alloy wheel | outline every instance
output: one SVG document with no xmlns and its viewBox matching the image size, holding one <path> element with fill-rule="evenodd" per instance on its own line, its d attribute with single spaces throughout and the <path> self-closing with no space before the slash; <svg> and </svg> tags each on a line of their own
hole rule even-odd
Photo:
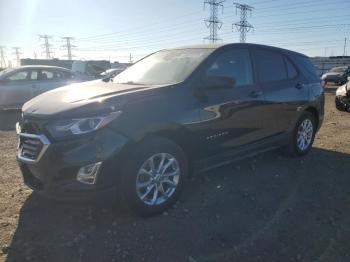
<svg viewBox="0 0 350 262">
<path fill-rule="evenodd" d="M 167 201 L 175 192 L 179 182 L 180 174 L 180 169 L 179 164 L 175 157 L 168 153 L 158 153 L 153 155 L 144 162 L 138 172 L 136 180 L 136 188 L 137 194 L 140 200 L 145 204 L 153 206 L 159 205 Z"/>
<path fill-rule="evenodd" d="M 311 144 L 313 136 L 314 129 L 313 124 L 311 120 L 307 118 L 308 119 L 303 120 L 299 126 L 298 128 L 297 137 L 297 145 L 299 149 L 299 150 L 304 151 L 308 149 Z"/>
</svg>

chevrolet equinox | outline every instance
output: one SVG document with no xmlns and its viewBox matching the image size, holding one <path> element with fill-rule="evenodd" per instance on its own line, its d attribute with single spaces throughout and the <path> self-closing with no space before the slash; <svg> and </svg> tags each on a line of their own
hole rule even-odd
<svg viewBox="0 0 350 262">
<path fill-rule="evenodd" d="M 26 184 L 41 195 L 56 199 L 73 199 L 90 200 L 98 198 L 118 199 L 133 211 L 142 215 L 150 215 L 163 211 L 176 200 L 190 172 L 200 171 L 272 149 L 283 148 L 292 156 L 306 155 L 312 147 L 315 135 L 323 122 L 324 110 L 324 93 L 320 81 L 309 58 L 302 54 L 278 48 L 253 44 L 228 44 L 192 46 L 158 51 L 146 57 L 115 77 L 70 85 L 44 93 L 26 103 L 22 109 L 22 118 L 16 127 L 19 138 L 17 159 Z"/>
</svg>

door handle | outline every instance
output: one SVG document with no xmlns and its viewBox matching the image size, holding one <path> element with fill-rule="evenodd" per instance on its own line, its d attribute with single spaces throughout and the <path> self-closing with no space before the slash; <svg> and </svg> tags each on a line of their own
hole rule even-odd
<svg viewBox="0 0 350 262">
<path fill-rule="evenodd" d="M 304 84 L 299 82 L 297 84 L 296 82 L 295 88 L 300 89 L 304 87 Z"/>
<path fill-rule="evenodd" d="M 251 97 L 255 98 L 260 96 L 264 93 L 263 92 L 259 90 L 260 91 L 255 90 L 253 91 L 248 95 Z"/>
</svg>

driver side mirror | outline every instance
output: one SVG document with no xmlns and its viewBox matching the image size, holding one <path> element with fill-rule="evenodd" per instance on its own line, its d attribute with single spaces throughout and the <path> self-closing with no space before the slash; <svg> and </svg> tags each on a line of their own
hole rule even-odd
<svg viewBox="0 0 350 262">
<path fill-rule="evenodd" d="M 202 80 L 202 88 L 206 89 L 225 88 L 233 88 L 235 85 L 235 79 L 230 77 L 220 76 L 208 76 Z"/>
</svg>

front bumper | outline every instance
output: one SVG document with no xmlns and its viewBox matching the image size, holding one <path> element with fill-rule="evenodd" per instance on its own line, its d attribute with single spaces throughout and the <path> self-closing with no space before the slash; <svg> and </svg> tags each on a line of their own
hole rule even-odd
<svg viewBox="0 0 350 262">
<path fill-rule="evenodd" d="M 17 154 L 17 160 L 23 175 L 24 182 L 36 192 L 49 198 L 71 200 L 90 200 L 104 198 L 114 198 L 116 195 L 116 191 L 118 168 L 118 158 L 121 151 L 127 143 L 127 138 L 107 128 L 105 128 L 96 133 L 71 140 L 56 142 L 51 142 L 38 161 L 25 161 Z M 77 181 L 76 177 L 79 170 L 82 166 L 102 161 L 102 165 L 99 171 L 98 178 L 95 184 L 85 184 Z"/>
</svg>

